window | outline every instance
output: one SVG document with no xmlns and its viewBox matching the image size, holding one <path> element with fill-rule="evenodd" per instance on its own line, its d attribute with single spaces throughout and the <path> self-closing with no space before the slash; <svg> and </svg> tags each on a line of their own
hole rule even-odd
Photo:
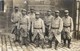
<svg viewBox="0 0 80 51">
<path fill-rule="evenodd" d="M 0 0 L 0 11 L 4 11 L 4 0 Z"/>
</svg>

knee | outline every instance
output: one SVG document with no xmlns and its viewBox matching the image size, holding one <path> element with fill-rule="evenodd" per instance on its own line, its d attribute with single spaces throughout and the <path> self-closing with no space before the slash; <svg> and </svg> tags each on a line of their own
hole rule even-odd
<svg viewBox="0 0 80 51">
<path fill-rule="evenodd" d="M 56 41 L 55 39 L 55 43 L 58 43 L 57 39 Z"/>
<path fill-rule="evenodd" d="M 68 41 L 71 41 L 71 39 L 68 39 Z"/>
<path fill-rule="evenodd" d="M 52 39 L 50 36 L 49 38 L 50 42 Z"/>
<path fill-rule="evenodd" d="M 44 37 L 42 37 L 41 40 L 44 40 Z"/>
<path fill-rule="evenodd" d="M 66 39 L 71 40 L 71 38 L 69 37 Z"/>
</svg>

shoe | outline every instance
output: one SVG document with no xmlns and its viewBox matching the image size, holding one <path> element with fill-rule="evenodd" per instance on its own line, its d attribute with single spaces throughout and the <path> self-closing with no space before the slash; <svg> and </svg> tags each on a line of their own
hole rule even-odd
<svg viewBox="0 0 80 51">
<path fill-rule="evenodd" d="M 39 47 L 39 45 L 36 45 L 36 47 Z"/>
<path fill-rule="evenodd" d="M 14 40 L 14 42 L 17 42 L 19 40 Z"/>
<path fill-rule="evenodd" d="M 70 49 L 70 46 L 67 47 Z"/>
<path fill-rule="evenodd" d="M 49 48 L 52 48 L 52 45 L 49 45 Z"/>
<path fill-rule="evenodd" d="M 44 49 L 44 46 L 42 44 L 42 49 Z"/>
<path fill-rule="evenodd" d="M 53 48 L 56 50 L 57 50 L 57 47 Z"/>
<path fill-rule="evenodd" d="M 64 44 L 63 47 L 66 47 L 66 44 Z"/>
<path fill-rule="evenodd" d="M 22 45 L 27 45 L 23 43 Z"/>
<path fill-rule="evenodd" d="M 20 42 L 22 41 L 18 40 L 19 43 L 22 43 Z"/>
<path fill-rule="evenodd" d="M 49 42 L 49 48 L 52 48 L 52 42 Z"/>
</svg>

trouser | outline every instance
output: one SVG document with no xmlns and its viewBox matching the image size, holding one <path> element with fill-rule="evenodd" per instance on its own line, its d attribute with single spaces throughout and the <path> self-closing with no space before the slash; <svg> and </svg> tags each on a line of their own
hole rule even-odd
<svg viewBox="0 0 80 51">
<path fill-rule="evenodd" d="M 49 26 L 46 26 L 45 31 L 45 36 L 49 36 Z"/>
<path fill-rule="evenodd" d="M 18 28 L 16 31 L 15 38 L 15 40 L 20 41 L 20 32 Z"/>
<path fill-rule="evenodd" d="M 59 43 L 55 37 L 53 35 L 53 39 L 55 40 L 55 49 L 57 49 L 58 43 Z M 49 39 L 49 45 L 51 49 L 52 46 L 52 39 Z"/>
<path fill-rule="evenodd" d="M 41 40 L 42 44 L 41 45 L 43 49 L 44 47 L 44 39 Z"/>
<path fill-rule="evenodd" d="M 55 41 L 55 48 L 56 50 L 59 42 L 56 40 Z"/>
<path fill-rule="evenodd" d="M 68 41 L 68 48 L 70 48 L 71 39 L 64 39 L 64 46 L 66 46 L 66 41 Z"/>
<path fill-rule="evenodd" d="M 32 33 L 30 29 L 29 33 L 29 37 L 31 43 L 32 41 Z"/>
<path fill-rule="evenodd" d="M 32 21 L 31 24 L 29 34 L 29 39 L 31 43 L 32 41 L 32 30 L 31 32 L 32 28 Z"/>
<path fill-rule="evenodd" d="M 20 41 L 20 30 L 16 28 L 18 27 L 16 26 L 15 26 L 12 31 L 12 34 L 15 34 L 15 41 Z"/>
<path fill-rule="evenodd" d="M 27 41 L 26 43 L 27 39 L 26 41 L 27 37 L 22 37 L 22 44 L 25 45 L 26 45 Z"/>
<path fill-rule="evenodd" d="M 65 37 L 63 38 L 64 44 L 65 47 L 66 45 L 66 41 L 68 41 L 68 48 L 70 48 L 71 39 L 69 35 L 68 36 L 67 32 L 65 32 Z"/>
<path fill-rule="evenodd" d="M 11 33 L 13 34 L 16 34 L 17 28 L 17 26 L 16 26 L 14 27 L 13 28 Z"/>
<path fill-rule="evenodd" d="M 44 39 L 41 39 L 41 45 L 43 49 L 44 47 Z M 37 46 L 39 47 L 40 43 L 39 42 L 40 42 L 39 40 Z"/>
<path fill-rule="evenodd" d="M 33 41 L 34 41 L 36 37 L 37 41 L 36 44 L 37 42 L 37 48 L 40 44 L 40 40 L 41 40 L 41 45 L 43 49 L 44 47 L 44 35 L 37 33 L 38 34 L 34 34 L 32 40 Z M 39 38 L 40 38 L 41 39 L 39 39 Z"/>
</svg>

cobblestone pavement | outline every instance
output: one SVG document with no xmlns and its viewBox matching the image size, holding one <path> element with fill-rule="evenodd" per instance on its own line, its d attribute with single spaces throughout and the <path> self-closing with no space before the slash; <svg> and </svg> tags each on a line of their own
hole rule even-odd
<svg viewBox="0 0 80 51">
<path fill-rule="evenodd" d="M 30 44 L 30 42 L 28 46 L 27 45 L 25 46 L 21 45 L 21 44 L 16 42 L 15 44 L 13 41 L 15 39 L 11 38 L 14 36 L 10 34 L 4 34 L 6 35 L 1 34 L 0 37 L 0 51 L 80 51 L 80 40 L 72 39 L 71 46 L 71 48 L 69 49 L 66 47 L 62 47 L 62 43 L 61 45 L 60 43 L 57 50 L 54 49 L 54 44 L 53 42 L 53 47 L 51 48 L 47 48 L 48 45 L 45 45 L 45 49 L 40 48 L 42 47 L 38 47 L 36 48 L 34 44 Z"/>
</svg>

